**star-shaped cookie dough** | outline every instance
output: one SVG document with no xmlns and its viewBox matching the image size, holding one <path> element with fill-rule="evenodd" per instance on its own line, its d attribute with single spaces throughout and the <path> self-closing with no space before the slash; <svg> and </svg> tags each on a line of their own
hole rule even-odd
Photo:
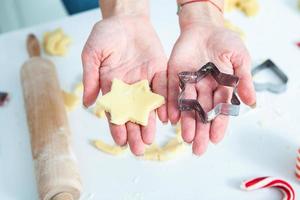
<svg viewBox="0 0 300 200">
<path fill-rule="evenodd" d="M 148 117 L 150 112 L 155 109 L 159 107 L 165 103 L 164 97 L 155 93 L 151 92 L 148 81 L 146 80 L 142 80 L 138 82 L 131 85 L 125 83 L 118 79 L 114 79 L 112 83 L 111 91 L 103 96 L 99 100 L 99 106 L 102 107 L 105 111 L 110 113 L 110 122 L 115 124 L 120 125 L 124 124 L 129 121 L 140 124 L 146 126 L 148 122 Z"/>
</svg>

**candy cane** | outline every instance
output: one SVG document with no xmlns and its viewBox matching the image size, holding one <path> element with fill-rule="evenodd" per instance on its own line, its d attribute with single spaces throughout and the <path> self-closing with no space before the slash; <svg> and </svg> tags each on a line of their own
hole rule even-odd
<svg viewBox="0 0 300 200">
<path fill-rule="evenodd" d="M 300 150 L 299 148 L 296 162 L 296 172 L 295 172 L 297 179 L 299 179 L 300 181 Z"/>
<path fill-rule="evenodd" d="M 291 185 L 287 182 L 281 179 L 270 177 L 261 177 L 249 180 L 248 180 L 242 183 L 241 188 L 245 190 L 250 191 L 254 190 L 259 189 L 274 187 L 281 191 L 283 194 L 283 199 L 281 200 L 295 200 L 295 194 L 294 190 Z"/>
</svg>

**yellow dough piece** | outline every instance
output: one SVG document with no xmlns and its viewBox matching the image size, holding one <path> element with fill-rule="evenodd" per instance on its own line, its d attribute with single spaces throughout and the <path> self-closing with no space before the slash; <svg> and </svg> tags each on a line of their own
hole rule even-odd
<svg viewBox="0 0 300 200">
<path fill-rule="evenodd" d="M 183 141 L 180 141 L 177 137 L 172 139 L 166 144 L 166 145 L 162 147 L 160 154 L 160 161 L 164 161 L 173 159 L 177 157 L 180 153 L 182 153 L 185 147 L 185 145 Z"/>
<path fill-rule="evenodd" d="M 148 122 L 148 116 L 151 111 L 159 107 L 165 103 L 164 97 L 155 93 L 151 92 L 148 81 L 146 80 L 142 80 L 138 82 L 131 85 L 125 83 L 118 79 L 114 79 L 112 83 L 112 87 L 110 92 L 99 98 L 99 107 L 110 113 L 111 119 L 111 123 L 119 125 L 125 124 L 128 120 L 129 121 L 140 124 L 146 126 Z"/>
<path fill-rule="evenodd" d="M 237 26 L 233 24 L 228 20 L 225 20 L 225 22 L 224 26 L 228 29 L 232 31 L 237 33 L 240 37 L 240 38 L 244 40 L 245 38 L 245 33 Z"/>
<path fill-rule="evenodd" d="M 230 12 L 237 8 L 237 3 L 241 0 L 225 0 L 224 3 L 224 11 L 226 12 Z"/>
<path fill-rule="evenodd" d="M 250 16 L 254 16 L 258 13 L 259 9 L 259 5 L 257 0 L 225 0 L 224 7 L 225 12 L 229 12 L 234 10 L 237 9 L 243 12 L 245 15 Z"/>
<path fill-rule="evenodd" d="M 101 140 L 96 140 L 94 141 L 93 142 L 94 146 L 101 151 L 108 154 L 113 155 L 119 155 L 123 153 L 124 153 L 127 148 L 127 146 L 123 147 L 118 146 L 114 145 L 111 145 L 106 143 Z"/>
<path fill-rule="evenodd" d="M 258 13 L 259 9 L 259 5 L 257 0 L 241 0 L 238 6 L 238 7 L 245 15 L 250 16 L 254 16 Z"/>
<path fill-rule="evenodd" d="M 161 150 L 159 146 L 158 145 L 154 143 L 155 144 L 153 144 L 146 148 L 143 158 L 145 160 L 160 161 L 160 154 Z"/>
<path fill-rule="evenodd" d="M 162 147 L 160 147 L 156 144 L 155 143 L 146 148 L 143 159 L 144 158 L 145 160 L 160 161 L 165 161 L 173 159 L 177 157 L 183 152 L 185 148 L 185 144 L 181 136 L 181 130 L 180 121 L 175 127 L 176 137 L 175 137 L 170 140 Z"/>
<path fill-rule="evenodd" d="M 145 160 L 160 161 L 165 161 L 173 159 L 177 157 L 178 157 L 179 154 L 182 153 L 185 147 L 185 143 L 176 137 L 167 142 L 167 144 L 162 147 L 160 147 L 156 144 L 155 143 L 146 148 L 143 159 L 144 158 Z"/>
<path fill-rule="evenodd" d="M 65 35 L 62 29 L 60 28 L 57 29 L 51 32 L 46 32 L 44 35 L 44 43 L 43 41 L 45 52 L 48 53 L 50 55 L 54 55 L 61 56 L 65 55 L 67 53 L 68 47 L 71 42 L 71 40 L 69 36 Z"/>
<path fill-rule="evenodd" d="M 67 92 L 62 90 L 62 93 L 65 107 L 67 111 L 71 111 L 73 110 L 79 105 L 80 101 L 79 97 L 72 93 Z"/>
</svg>

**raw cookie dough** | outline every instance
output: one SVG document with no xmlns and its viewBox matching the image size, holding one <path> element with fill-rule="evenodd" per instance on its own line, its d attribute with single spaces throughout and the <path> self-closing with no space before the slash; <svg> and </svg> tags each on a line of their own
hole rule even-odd
<svg viewBox="0 0 300 200">
<path fill-rule="evenodd" d="M 182 153 L 185 147 L 185 146 L 184 142 L 179 139 L 177 138 L 179 137 L 174 137 L 176 138 L 171 139 L 167 144 L 162 147 L 160 147 L 156 144 L 155 143 L 146 148 L 143 159 L 144 158 L 146 160 L 161 161 L 165 161 L 170 160 L 175 158 L 181 153 Z"/>
<path fill-rule="evenodd" d="M 244 40 L 245 38 L 245 33 L 237 26 L 233 24 L 228 20 L 225 20 L 224 24 L 226 28 L 232 31 L 237 33 L 240 37 L 240 38 Z"/>
<path fill-rule="evenodd" d="M 243 12 L 245 15 L 250 16 L 254 16 L 258 13 L 259 9 L 259 5 L 257 0 L 225 0 L 224 8 L 225 12 L 229 12 L 233 10 L 237 9 Z"/>
<path fill-rule="evenodd" d="M 93 141 L 94 146 L 101 151 L 108 154 L 113 155 L 119 155 L 123 153 L 124 153 L 127 148 L 127 146 L 122 147 L 114 145 L 112 145 L 108 144 L 101 140 L 97 140 Z"/>
<path fill-rule="evenodd" d="M 70 37 L 64 34 L 63 30 L 60 28 L 57 29 L 51 32 L 46 32 L 44 35 L 44 43 L 43 41 L 45 52 L 49 54 L 49 55 L 53 55 L 62 56 L 66 54 L 68 49 L 67 48 L 69 45 L 71 41 Z"/>
<path fill-rule="evenodd" d="M 181 129 L 180 122 L 175 126 L 176 137 L 170 140 L 162 147 L 160 147 L 156 144 L 155 143 L 146 148 L 143 159 L 144 158 L 145 160 L 160 161 L 165 161 L 173 159 L 177 157 L 183 152 L 185 148 L 185 144 L 181 136 Z"/>
<path fill-rule="evenodd" d="M 114 79 L 112 83 L 111 91 L 103 96 L 99 97 L 99 107 L 110 113 L 111 123 L 119 125 L 125 124 L 128 120 L 129 121 L 140 124 L 146 126 L 148 122 L 148 117 L 150 112 L 155 109 L 159 107 L 165 103 L 164 97 L 160 95 L 151 92 L 148 81 L 146 80 L 142 80 L 138 82 L 131 85 L 125 83 L 118 79 Z"/>
<path fill-rule="evenodd" d="M 73 110 L 79 105 L 80 101 L 79 97 L 73 93 L 70 93 L 62 90 L 62 93 L 65 107 L 67 111 L 71 111 Z"/>
</svg>

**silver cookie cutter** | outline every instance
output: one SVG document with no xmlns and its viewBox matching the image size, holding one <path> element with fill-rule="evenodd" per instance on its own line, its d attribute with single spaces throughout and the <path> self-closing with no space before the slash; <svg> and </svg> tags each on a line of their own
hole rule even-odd
<svg viewBox="0 0 300 200">
<path fill-rule="evenodd" d="M 276 76 L 280 79 L 281 83 L 278 84 L 269 82 L 261 83 L 256 82 L 254 81 L 255 90 L 257 91 L 261 91 L 265 90 L 269 91 L 273 93 L 281 93 L 285 91 L 286 91 L 287 87 L 288 79 L 287 75 L 273 62 L 269 59 L 268 59 L 261 64 L 254 68 L 253 68 L 251 72 L 253 77 L 254 76 L 256 75 L 260 72 L 266 69 L 272 70 Z"/>
<path fill-rule="evenodd" d="M 239 79 L 237 76 L 220 72 L 213 62 L 209 62 L 195 72 L 191 72 L 187 71 L 178 73 L 179 80 L 179 84 L 181 91 L 179 95 L 178 101 L 179 111 L 190 111 L 195 110 L 198 114 L 200 118 L 203 123 L 208 123 L 221 114 L 231 116 L 239 116 L 240 102 L 235 92 L 236 86 L 238 85 Z M 200 103 L 195 99 L 185 99 L 184 96 L 185 88 L 187 83 L 196 83 L 198 82 L 209 74 L 214 78 L 216 82 L 220 85 L 234 88 L 231 99 L 231 103 L 220 103 L 216 105 L 213 109 L 208 112 L 205 112 Z"/>
</svg>

